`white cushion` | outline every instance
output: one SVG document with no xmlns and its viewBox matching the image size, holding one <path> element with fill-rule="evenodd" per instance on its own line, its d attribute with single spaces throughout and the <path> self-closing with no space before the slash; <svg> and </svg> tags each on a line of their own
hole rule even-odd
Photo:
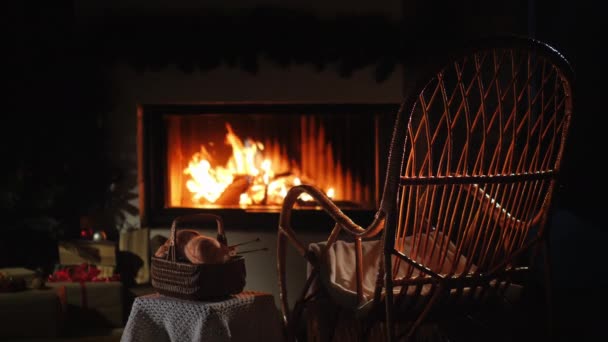
<svg viewBox="0 0 608 342">
<path fill-rule="evenodd" d="M 321 256 L 327 242 L 321 242 L 310 244 L 308 248 L 320 258 L 320 281 L 337 303 L 343 306 L 354 308 L 363 303 L 358 303 L 356 284 L 356 267 L 354 242 L 349 242 L 338 240 L 328 249 L 326 259 Z M 380 240 L 362 241 L 363 280 L 362 282 L 364 302 L 372 300 L 375 288 L 379 264 L 382 260 L 382 244 Z M 450 270 L 450 266 L 455 256 L 456 246 L 444 238 L 434 239 L 434 233 L 428 237 L 427 249 L 437 242 L 437 249 L 441 243 L 449 243 L 445 261 L 440 266 L 439 259 L 439 253 L 434 253 L 433 261 L 428 258 L 417 261 L 442 274 L 447 274 Z M 410 267 L 408 263 L 393 257 L 393 264 L 398 263 L 398 270 L 397 279 L 406 276 Z M 460 275 L 465 269 L 467 259 L 461 254 L 455 273 Z M 407 237 L 405 241 L 405 254 L 409 255 L 413 241 L 411 237 Z M 422 295 L 427 294 L 431 285 L 422 287 Z M 413 269 L 412 277 L 420 276 L 420 271 Z M 425 241 L 427 235 L 421 234 L 421 241 Z M 471 271 L 476 270 L 473 265 Z M 408 291 L 414 291 L 413 287 Z M 396 288 L 397 293 L 400 288 Z"/>
</svg>

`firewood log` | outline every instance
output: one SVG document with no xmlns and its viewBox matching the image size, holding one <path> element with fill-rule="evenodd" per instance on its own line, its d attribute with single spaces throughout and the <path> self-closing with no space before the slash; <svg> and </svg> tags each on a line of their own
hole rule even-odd
<svg viewBox="0 0 608 342">
<path fill-rule="evenodd" d="M 240 195 L 245 192 L 246 192 L 250 185 L 249 181 L 248 176 L 240 176 L 235 178 L 233 182 L 227 187 L 221 195 L 215 202 L 215 204 L 222 205 L 238 205 L 240 200 Z"/>
</svg>

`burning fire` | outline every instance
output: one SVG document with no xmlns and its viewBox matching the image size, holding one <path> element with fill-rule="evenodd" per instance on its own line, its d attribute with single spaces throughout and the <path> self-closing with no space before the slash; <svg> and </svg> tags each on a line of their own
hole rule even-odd
<svg viewBox="0 0 608 342">
<path fill-rule="evenodd" d="M 280 205 L 290 187 L 301 184 L 300 176 L 292 170 L 286 170 L 282 172 L 275 172 L 271 160 L 264 155 L 264 146 L 261 142 L 248 139 L 243 142 L 234 132 L 230 124 L 226 123 L 227 132 L 225 142 L 232 147 L 232 155 L 224 166 L 212 164 L 211 155 L 203 145 L 200 152 L 195 153 L 183 172 L 191 177 L 186 183 L 187 189 L 191 192 L 193 203 L 214 204 L 235 204 L 246 205 L 263 204 Z M 304 194 L 299 198 L 305 202 L 313 199 Z M 331 188 L 327 190 L 328 197 L 333 197 L 335 191 Z"/>
</svg>

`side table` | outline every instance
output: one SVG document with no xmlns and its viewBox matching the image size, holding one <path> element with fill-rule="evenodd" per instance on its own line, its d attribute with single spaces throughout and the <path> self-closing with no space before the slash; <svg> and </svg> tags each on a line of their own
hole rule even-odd
<svg viewBox="0 0 608 342">
<path fill-rule="evenodd" d="M 227 341 L 235 342 L 242 341 L 258 341 L 279 342 L 283 340 L 282 326 L 279 312 L 276 307 L 273 294 L 250 291 L 246 291 L 220 301 L 191 301 L 155 294 L 140 296 L 135 299 L 121 338 L 121 342 L 129 342 L 144 341 L 148 342 L 181 341 L 212 341 L 216 342 Z"/>
</svg>

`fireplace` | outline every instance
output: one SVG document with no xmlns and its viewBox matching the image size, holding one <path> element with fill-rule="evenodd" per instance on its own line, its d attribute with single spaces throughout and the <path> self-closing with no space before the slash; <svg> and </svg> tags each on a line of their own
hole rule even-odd
<svg viewBox="0 0 608 342">
<path fill-rule="evenodd" d="M 223 216 L 227 227 L 242 229 L 257 228 L 276 228 L 283 197 L 290 187 L 300 184 L 312 184 L 321 189 L 337 203 L 344 211 L 363 224 L 371 219 L 379 203 L 386 148 L 390 134 L 390 124 L 397 109 L 396 104 L 334 104 L 270 103 L 202 103 L 198 104 L 146 104 L 138 106 L 138 133 L 140 205 L 142 224 L 149 227 L 168 226 L 176 216 L 198 212 L 214 213 Z M 297 214 L 293 219 L 303 226 L 325 227 L 329 219 L 312 200 L 303 195 L 299 200 Z"/>
</svg>

